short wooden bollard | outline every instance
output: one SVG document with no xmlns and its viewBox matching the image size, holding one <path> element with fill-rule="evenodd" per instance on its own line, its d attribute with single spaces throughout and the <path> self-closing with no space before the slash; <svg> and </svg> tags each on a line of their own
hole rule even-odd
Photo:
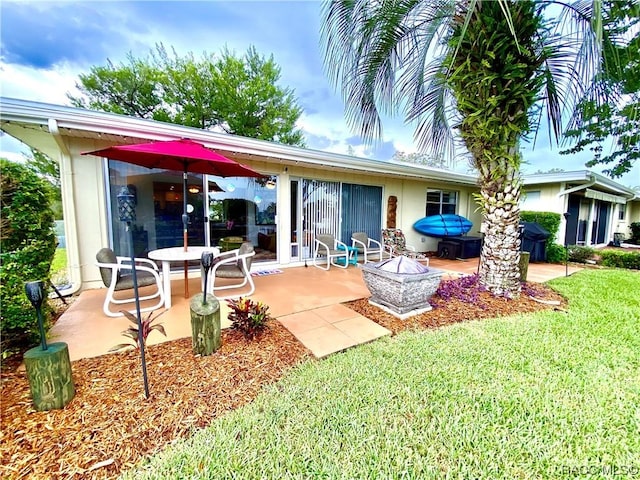
<svg viewBox="0 0 640 480">
<path fill-rule="evenodd" d="M 520 281 L 523 282 L 527 280 L 529 262 L 530 258 L 530 252 L 520 252 L 519 270 L 520 272 Z"/>
<path fill-rule="evenodd" d="M 221 331 L 220 308 L 219 301 L 211 294 L 207 295 L 207 302 L 203 305 L 203 294 L 200 293 L 191 298 L 190 304 L 193 350 L 195 354 L 204 356 L 209 355 L 216 351 L 221 345 Z"/>
<path fill-rule="evenodd" d="M 43 350 L 40 346 L 26 351 L 23 357 L 27 375 L 30 386 L 32 399 L 36 410 L 41 411 L 53 409 L 61 409 L 73 399 L 75 391 L 68 348 L 67 343 L 59 342 L 49 344 L 47 349 Z"/>
</svg>

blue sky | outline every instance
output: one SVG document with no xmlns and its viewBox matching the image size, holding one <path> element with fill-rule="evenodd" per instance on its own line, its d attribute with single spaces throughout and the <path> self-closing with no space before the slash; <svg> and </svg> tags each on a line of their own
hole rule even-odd
<svg viewBox="0 0 640 480">
<path fill-rule="evenodd" d="M 92 65 L 104 65 L 108 59 L 116 63 L 123 61 L 130 51 L 136 57 L 147 56 L 156 43 L 162 42 L 167 48 L 174 47 L 180 56 L 191 51 L 198 58 L 203 52 L 218 53 L 226 46 L 240 56 L 252 45 L 264 56 L 272 55 L 282 71 L 280 85 L 292 88 L 304 112 L 298 125 L 304 132 L 308 148 L 345 154 L 350 145 L 357 156 L 389 160 L 396 150 L 407 152 L 415 151 L 412 127 L 403 124 L 402 118 L 384 119 L 384 138 L 373 147 L 363 144 L 356 132 L 350 131 L 346 125 L 341 95 L 331 87 L 324 72 L 319 36 L 321 3 L 317 1 L 136 1 L 117 1 L 52 2 L 3 0 L 0 4 L 0 24 L 1 44 L 0 67 L 2 75 L 0 95 L 8 97 L 67 105 L 66 92 L 75 93 L 75 82 L 79 74 L 88 72 Z M 523 150 L 525 160 L 524 173 L 560 167 L 567 171 L 583 169 L 590 155 L 560 156 L 558 147 L 550 147 L 546 132 L 540 132 L 536 146 L 524 145 Z M 20 152 L 26 148 L 4 134 L 0 139 L 0 152 Z M 640 185 L 640 164 L 618 182 L 628 186 Z M 455 170 L 466 171 L 466 165 L 460 162 Z"/>
</svg>

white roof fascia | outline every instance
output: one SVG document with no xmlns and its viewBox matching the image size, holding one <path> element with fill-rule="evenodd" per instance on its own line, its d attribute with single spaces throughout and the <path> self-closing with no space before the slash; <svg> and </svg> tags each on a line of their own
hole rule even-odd
<svg viewBox="0 0 640 480">
<path fill-rule="evenodd" d="M 50 119 L 55 119 L 59 129 L 69 129 L 120 136 L 133 139 L 165 140 L 185 137 L 202 143 L 210 148 L 259 157 L 263 160 L 278 163 L 294 164 L 298 163 L 325 168 L 347 168 L 351 170 L 419 179 L 439 180 L 473 186 L 477 184 L 476 176 L 424 166 L 380 161 L 321 151 L 313 150 L 233 135 L 220 133 L 189 127 L 116 114 L 9 98 L 0 97 L 0 110 L 2 114 L 2 122 L 11 122 L 47 126 Z"/>
<path fill-rule="evenodd" d="M 634 190 L 629 189 L 609 178 L 597 173 L 586 170 L 580 170 L 578 171 L 561 172 L 549 174 L 535 174 L 529 175 L 523 179 L 523 185 L 529 185 L 555 183 L 587 182 L 599 186 L 604 187 L 619 193 L 629 198 L 633 198 L 635 194 Z M 560 192 L 563 193 L 570 193 L 568 192 Z M 585 184 L 583 188 L 587 186 Z"/>
</svg>

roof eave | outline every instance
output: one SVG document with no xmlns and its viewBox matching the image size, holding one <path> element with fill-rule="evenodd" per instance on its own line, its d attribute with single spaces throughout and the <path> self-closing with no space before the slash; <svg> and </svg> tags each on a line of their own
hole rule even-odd
<svg viewBox="0 0 640 480">
<path fill-rule="evenodd" d="M 418 165 L 412 166 L 362 158 L 322 151 L 307 149 L 239 136 L 214 132 L 173 124 L 104 112 L 1 97 L 2 122 L 16 122 L 37 125 L 47 125 L 50 118 L 55 119 L 60 129 L 68 129 L 122 136 L 125 139 L 165 140 L 186 137 L 202 143 L 209 148 L 226 151 L 251 157 L 257 157 L 261 160 L 290 165 L 302 163 L 311 166 L 326 168 L 345 169 L 408 178 L 437 180 L 472 186 L 478 182 L 475 176 Z"/>
</svg>

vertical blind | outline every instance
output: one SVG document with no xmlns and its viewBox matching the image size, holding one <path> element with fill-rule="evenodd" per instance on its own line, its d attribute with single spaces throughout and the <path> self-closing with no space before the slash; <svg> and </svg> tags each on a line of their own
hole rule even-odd
<svg viewBox="0 0 640 480">
<path fill-rule="evenodd" d="M 350 184 L 342 184 L 342 213 L 341 240 L 349 245 L 351 244 L 351 235 L 355 232 L 363 232 L 367 233 L 368 237 L 380 241 L 381 233 L 382 203 L 382 188 L 375 186 L 369 186 Z"/>
<path fill-rule="evenodd" d="M 331 182 L 303 179 L 302 184 L 302 200 L 303 224 L 305 233 L 304 244 L 305 247 L 311 247 L 305 252 L 313 253 L 315 235 L 320 234 L 331 234 L 338 238 L 340 219 L 340 184 L 337 182 Z"/>
<path fill-rule="evenodd" d="M 350 184 L 302 179 L 302 198 L 303 222 L 305 233 L 304 245 L 309 247 L 308 253 L 313 254 L 315 234 L 329 234 L 350 245 L 352 232 L 366 232 L 370 238 L 380 240 L 381 232 L 382 202 L 382 187 Z"/>
</svg>

